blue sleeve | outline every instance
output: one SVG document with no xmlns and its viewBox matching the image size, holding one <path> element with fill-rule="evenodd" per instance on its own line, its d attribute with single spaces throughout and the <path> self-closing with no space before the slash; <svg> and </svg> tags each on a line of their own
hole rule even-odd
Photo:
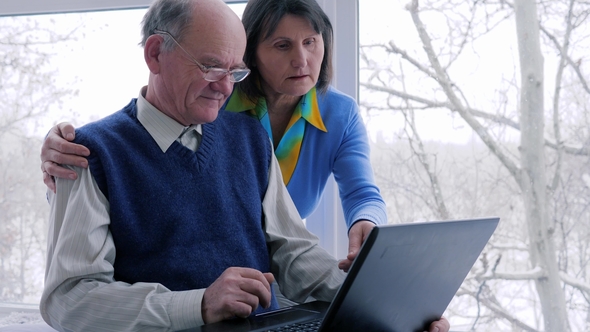
<svg viewBox="0 0 590 332">
<path fill-rule="evenodd" d="M 364 219 L 371 221 L 377 224 L 387 224 L 387 219 L 385 203 L 375 182 L 372 167 L 370 161 L 370 150 L 367 133 L 356 103 L 352 103 L 352 109 L 349 115 L 349 120 L 340 146 L 338 150 L 334 164 L 333 173 L 338 186 L 347 225 L 349 229 L 356 221 Z"/>
</svg>

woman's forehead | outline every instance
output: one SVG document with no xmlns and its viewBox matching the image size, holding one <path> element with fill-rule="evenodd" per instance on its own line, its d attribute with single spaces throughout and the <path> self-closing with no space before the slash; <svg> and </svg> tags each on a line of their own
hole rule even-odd
<svg viewBox="0 0 590 332">
<path fill-rule="evenodd" d="M 288 20 L 301 20 L 306 21 L 310 28 L 317 33 L 322 33 L 317 29 L 317 25 L 308 17 L 302 15 L 298 15 L 287 13 L 280 17 L 275 17 L 271 20 L 267 20 L 265 24 L 263 25 L 260 33 L 261 37 L 259 41 L 267 40 L 274 34 L 281 24 L 283 24 Z"/>
</svg>

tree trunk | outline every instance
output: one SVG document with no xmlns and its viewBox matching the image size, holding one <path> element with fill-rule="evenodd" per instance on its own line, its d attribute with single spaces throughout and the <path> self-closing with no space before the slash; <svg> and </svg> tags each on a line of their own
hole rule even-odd
<svg viewBox="0 0 590 332">
<path fill-rule="evenodd" d="M 526 221 L 529 235 L 530 257 L 532 267 L 540 267 L 544 272 L 544 277 L 536 279 L 535 283 L 542 309 L 545 327 L 545 331 L 569 331 L 565 299 L 562 289 L 552 235 L 553 231 L 549 221 L 547 205 L 547 190 L 544 149 L 544 113 L 543 58 L 540 47 L 539 26 L 537 10 L 535 0 L 515 0 L 515 13 L 521 73 L 520 113 L 521 143 L 520 147 L 522 172 L 520 184 L 526 212 Z"/>
</svg>

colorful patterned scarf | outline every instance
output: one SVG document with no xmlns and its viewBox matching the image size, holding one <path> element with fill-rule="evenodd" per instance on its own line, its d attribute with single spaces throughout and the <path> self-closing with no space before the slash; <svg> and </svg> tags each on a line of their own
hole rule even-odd
<svg viewBox="0 0 590 332">
<path fill-rule="evenodd" d="M 301 147 L 305 132 L 305 123 L 307 122 L 320 130 L 327 132 L 322 120 L 318 106 L 316 89 L 315 87 L 305 94 L 301 99 L 295 109 L 283 136 L 276 149 L 275 154 L 279 162 L 285 185 L 289 183 L 297 164 Z M 265 98 L 260 98 L 255 102 L 251 101 L 246 95 L 235 89 L 230 97 L 225 109 L 229 111 L 238 112 L 247 111 L 252 115 L 257 117 L 267 132 L 272 141 L 273 140 L 271 127 Z"/>
</svg>

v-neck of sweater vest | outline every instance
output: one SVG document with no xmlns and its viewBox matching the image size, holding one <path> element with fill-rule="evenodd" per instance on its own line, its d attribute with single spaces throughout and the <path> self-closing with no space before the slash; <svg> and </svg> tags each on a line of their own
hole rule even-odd
<svg viewBox="0 0 590 332">
<path fill-rule="evenodd" d="M 216 135 L 217 129 L 216 122 L 202 124 L 202 132 L 200 142 L 196 152 L 194 152 L 177 141 L 174 141 L 167 151 L 171 152 L 190 163 L 194 164 L 197 171 L 202 171 L 207 165 L 214 152 L 215 154 L 215 142 L 214 138 Z"/>
</svg>

